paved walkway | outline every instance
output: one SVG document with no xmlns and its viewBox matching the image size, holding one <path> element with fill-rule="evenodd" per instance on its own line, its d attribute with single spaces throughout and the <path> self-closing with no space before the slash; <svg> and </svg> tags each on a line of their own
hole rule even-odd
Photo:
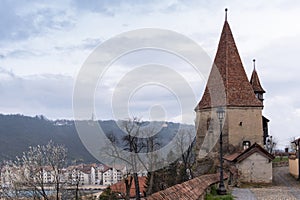
<svg viewBox="0 0 300 200">
<path fill-rule="evenodd" d="M 254 195 L 250 189 L 234 188 L 232 194 L 235 198 L 237 200 L 257 200 L 256 196 Z"/>
<path fill-rule="evenodd" d="M 300 183 L 293 177 L 289 174 L 289 170 L 288 167 L 279 167 L 273 169 L 273 182 L 272 186 L 268 187 L 260 188 L 245 188 L 247 189 L 239 188 L 234 188 L 232 193 L 236 200 L 300 200 Z"/>
</svg>

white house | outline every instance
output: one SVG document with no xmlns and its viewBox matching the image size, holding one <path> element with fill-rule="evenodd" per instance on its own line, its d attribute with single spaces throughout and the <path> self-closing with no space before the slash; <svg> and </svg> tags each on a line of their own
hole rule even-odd
<svg viewBox="0 0 300 200">
<path fill-rule="evenodd" d="M 114 168 L 109 168 L 103 172 L 103 185 L 111 185 L 116 183 L 122 180 L 122 175 L 121 171 Z"/>
<path fill-rule="evenodd" d="M 272 183 L 272 161 L 275 157 L 272 155 L 257 143 L 254 143 L 253 145 L 246 149 L 241 152 L 232 154 L 233 155 L 224 156 L 224 158 L 231 166 L 235 166 L 238 171 L 238 177 L 237 177 L 240 182 L 255 183 Z"/>
<path fill-rule="evenodd" d="M 75 185 L 75 184 L 79 183 L 79 185 L 90 185 L 91 183 L 91 168 L 88 166 L 86 166 L 82 164 L 81 165 L 73 166 L 69 166 L 66 171 L 65 176 L 66 178 L 67 176 L 71 184 Z"/>
<path fill-rule="evenodd" d="M 43 181 L 45 184 L 49 184 L 54 182 L 54 173 L 52 169 L 53 168 L 48 167 L 44 167 L 43 170 L 42 174 Z"/>
<path fill-rule="evenodd" d="M 102 164 L 98 164 L 100 165 L 92 166 L 91 169 L 91 184 L 96 185 L 103 185 L 103 172 L 107 169 L 109 168 L 105 166 Z"/>
</svg>

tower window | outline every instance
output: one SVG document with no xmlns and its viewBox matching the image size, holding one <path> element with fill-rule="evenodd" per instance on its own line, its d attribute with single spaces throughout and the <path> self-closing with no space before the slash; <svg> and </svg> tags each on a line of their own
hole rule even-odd
<svg viewBox="0 0 300 200">
<path fill-rule="evenodd" d="M 213 119 L 209 118 L 207 120 L 207 130 L 212 130 L 213 128 Z"/>
<path fill-rule="evenodd" d="M 250 147 L 251 146 L 251 142 L 249 141 L 243 141 L 243 148 L 244 150 Z"/>
<path fill-rule="evenodd" d="M 263 94 L 259 93 L 256 93 L 256 97 L 261 100 L 263 99 Z"/>
</svg>

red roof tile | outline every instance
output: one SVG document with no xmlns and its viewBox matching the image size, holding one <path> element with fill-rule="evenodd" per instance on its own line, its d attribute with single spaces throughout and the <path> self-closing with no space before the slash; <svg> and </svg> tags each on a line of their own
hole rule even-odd
<svg viewBox="0 0 300 200">
<path fill-rule="evenodd" d="M 225 21 L 221 35 L 219 43 L 217 52 L 215 58 L 205 90 L 202 98 L 196 108 L 196 110 L 220 106 L 234 106 L 243 107 L 247 106 L 254 107 L 263 107 L 262 102 L 258 100 L 255 96 L 254 92 L 245 72 L 243 65 L 241 60 L 229 25 L 227 21 Z"/>
<path fill-rule="evenodd" d="M 237 153 L 236 153 L 229 155 L 224 156 L 224 159 L 230 161 L 232 161 L 236 159 L 241 153 L 241 152 Z"/>
<path fill-rule="evenodd" d="M 219 177 L 219 173 L 215 174 L 209 174 L 201 176 L 195 178 L 180 184 L 170 187 L 165 190 L 157 192 L 148 197 L 144 198 L 147 200 L 172 200 L 176 199 L 181 200 L 196 200 L 200 198 L 208 187 L 213 184 L 219 182 L 220 178 Z M 224 174 L 224 179 L 228 178 L 227 174 Z"/>
<path fill-rule="evenodd" d="M 253 144 L 253 145 L 243 151 L 239 153 L 235 153 L 233 154 L 228 156 L 224 156 L 224 159 L 229 161 L 232 162 L 240 162 L 247 158 L 254 153 L 258 153 L 266 157 L 270 160 L 273 160 L 274 158 L 275 157 L 258 144 L 256 143 Z"/>
<path fill-rule="evenodd" d="M 120 193 L 123 197 L 125 197 L 126 191 L 126 189 L 124 181 L 123 180 L 119 182 L 110 186 L 111 190 L 114 192 Z M 146 181 L 147 177 L 143 177 L 145 176 L 141 177 L 138 177 L 139 183 L 139 185 L 141 196 L 144 196 L 144 194 L 146 191 Z M 133 198 L 135 197 L 135 187 L 134 180 L 133 180 L 131 185 L 130 192 L 130 197 Z"/>
<path fill-rule="evenodd" d="M 254 92 L 258 92 L 265 93 L 265 92 L 260 83 L 260 81 L 257 73 L 255 69 L 255 67 L 251 76 L 250 83 L 251 84 L 254 91 Z"/>
</svg>

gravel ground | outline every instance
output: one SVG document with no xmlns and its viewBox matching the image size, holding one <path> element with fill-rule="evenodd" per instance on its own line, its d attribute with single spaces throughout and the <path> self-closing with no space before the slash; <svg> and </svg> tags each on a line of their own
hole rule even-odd
<svg viewBox="0 0 300 200">
<path fill-rule="evenodd" d="M 255 188 L 251 189 L 251 190 L 255 196 L 257 200 L 297 200 L 290 192 L 289 188 L 276 187 L 272 187 L 270 188 L 265 188 L 267 189 L 261 188 Z"/>
<path fill-rule="evenodd" d="M 234 188 L 232 192 L 232 195 L 236 198 L 234 199 L 241 200 L 255 200 L 257 199 L 253 192 L 249 189 L 245 188 Z"/>
<path fill-rule="evenodd" d="M 279 167 L 273 169 L 273 182 L 272 186 L 270 186 L 262 188 L 234 188 L 232 193 L 236 200 L 300 200 L 300 182 L 299 182 L 293 177 L 289 174 L 289 170 L 288 167 Z"/>
</svg>

